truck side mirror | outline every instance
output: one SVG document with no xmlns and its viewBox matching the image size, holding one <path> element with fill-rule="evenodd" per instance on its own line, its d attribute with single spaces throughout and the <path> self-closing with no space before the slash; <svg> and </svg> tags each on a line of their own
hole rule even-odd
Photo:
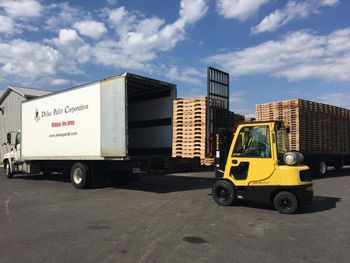
<svg viewBox="0 0 350 263">
<path fill-rule="evenodd" d="M 8 133 L 7 134 L 7 144 L 9 144 L 9 146 L 12 142 L 12 137 L 10 132 Z"/>
</svg>

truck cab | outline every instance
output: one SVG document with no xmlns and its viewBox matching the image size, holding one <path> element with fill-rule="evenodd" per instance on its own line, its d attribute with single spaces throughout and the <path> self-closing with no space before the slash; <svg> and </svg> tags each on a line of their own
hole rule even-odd
<svg viewBox="0 0 350 263">
<path fill-rule="evenodd" d="M 247 200 L 259 202 L 270 203 L 274 205 L 275 209 L 282 213 L 291 214 L 295 212 L 300 207 L 312 200 L 313 195 L 311 175 L 308 167 L 302 164 L 303 158 L 301 154 L 296 152 L 289 152 L 287 129 L 282 122 L 276 121 L 258 122 L 240 124 L 235 133 L 227 155 L 224 156 L 220 154 L 226 146 L 217 146 L 217 150 L 221 150 L 217 155 L 216 176 L 217 180 L 213 187 L 212 191 L 213 197 L 217 204 L 225 206 L 233 204 L 236 200 Z M 220 164 L 225 163 L 225 167 L 221 167 Z"/>
<path fill-rule="evenodd" d="M 7 135 L 7 145 L 11 146 L 12 147 L 10 151 L 4 155 L 3 160 L 2 159 L 4 166 L 5 170 L 5 174 L 8 178 L 12 178 L 14 174 L 14 173 L 19 172 L 18 167 L 19 169 L 18 164 L 22 162 L 21 153 L 21 132 L 20 131 L 16 132 L 8 132 Z"/>
</svg>

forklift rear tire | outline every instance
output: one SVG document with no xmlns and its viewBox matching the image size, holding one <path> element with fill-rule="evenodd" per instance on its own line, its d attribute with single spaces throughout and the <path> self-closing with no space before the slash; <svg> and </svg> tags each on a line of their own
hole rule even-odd
<svg viewBox="0 0 350 263">
<path fill-rule="evenodd" d="M 298 205 L 298 200 L 294 194 L 290 192 L 286 191 L 281 191 L 283 192 L 280 192 L 274 197 L 273 204 L 276 210 L 280 212 L 282 214 L 292 214 L 296 212 L 298 208 L 299 204 Z"/>
<path fill-rule="evenodd" d="M 77 162 L 73 165 L 71 169 L 71 181 L 74 187 L 78 189 L 85 189 L 91 187 L 91 176 L 89 167 L 86 164 Z"/>
<path fill-rule="evenodd" d="M 213 185 L 212 192 L 213 197 L 216 203 L 221 206 L 229 206 L 233 204 L 235 199 L 235 193 L 233 184 L 227 181 L 223 180 L 219 180 Z"/>
</svg>

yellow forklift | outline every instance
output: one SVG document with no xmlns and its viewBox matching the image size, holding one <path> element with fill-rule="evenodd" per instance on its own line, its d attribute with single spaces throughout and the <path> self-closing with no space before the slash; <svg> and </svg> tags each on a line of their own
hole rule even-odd
<svg viewBox="0 0 350 263">
<path fill-rule="evenodd" d="M 214 199 L 218 205 L 225 206 L 231 205 L 239 200 L 246 200 L 273 204 L 274 208 L 281 213 L 286 214 L 293 214 L 301 207 L 311 201 L 313 197 L 313 191 L 311 175 L 308 167 L 303 164 L 303 157 L 301 153 L 297 152 L 289 152 L 288 131 L 283 122 L 275 121 L 259 122 L 245 123 L 238 125 L 235 134 L 231 131 L 219 131 L 216 135 L 216 176 L 217 180 L 213 186 L 212 193 Z"/>
</svg>

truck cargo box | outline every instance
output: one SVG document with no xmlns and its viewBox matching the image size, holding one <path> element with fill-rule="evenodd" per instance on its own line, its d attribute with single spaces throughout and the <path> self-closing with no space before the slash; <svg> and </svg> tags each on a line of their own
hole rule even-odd
<svg viewBox="0 0 350 263">
<path fill-rule="evenodd" d="M 176 97 L 176 85 L 143 77 L 128 73 L 51 94 L 40 98 L 22 103 L 22 156 L 24 160 L 122 160 L 129 159 L 134 156 L 171 155 L 172 139 L 172 102 Z"/>
</svg>

